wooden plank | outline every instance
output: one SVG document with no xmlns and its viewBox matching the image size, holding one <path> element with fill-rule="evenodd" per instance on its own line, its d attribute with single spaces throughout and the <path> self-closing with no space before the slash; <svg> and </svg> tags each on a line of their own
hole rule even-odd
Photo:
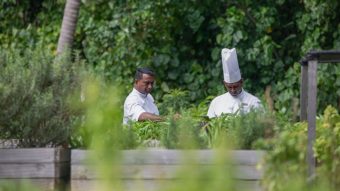
<svg viewBox="0 0 340 191">
<path fill-rule="evenodd" d="M 177 187 L 181 187 L 185 182 L 178 180 L 125 180 L 121 180 L 116 183 L 122 186 L 120 190 L 133 191 L 160 191 L 169 188 Z M 95 191 L 103 187 L 98 187 L 104 185 L 104 183 L 98 180 L 72 180 L 71 185 L 71 191 L 81 191 L 85 190 L 90 191 Z M 234 182 L 236 188 L 235 191 L 259 191 L 263 190 L 260 185 L 260 181 L 242 181 L 238 180 Z M 110 190 L 116 190 L 110 186 Z M 116 182 L 112 182 L 113 186 Z M 197 181 L 202 181 L 201 179 Z"/>
<path fill-rule="evenodd" d="M 43 163 L 13 164 L 8 163 L 6 164 L 0 164 L 0 178 L 45 178 L 64 177 L 68 175 L 69 173 L 66 168 L 69 168 L 69 163 L 61 163 L 57 164 L 51 163 Z"/>
<path fill-rule="evenodd" d="M 179 164 L 189 163 L 206 164 L 210 164 L 217 163 L 216 159 L 218 156 L 220 154 L 213 150 L 189 150 L 185 151 L 181 150 L 155 149 L 150 149 L 146 150 L 130 150 L 122 151 L 122 160 L 123 164 L 166 164 L 170 165 Z M 233 151 L 222 153 L 225 158 L 226 162 L 229 160 L 236 164 L 251 165 L 256 165 L 263 157 L 265 153 L 264 151 L 244 150 L 236 150 L 238 151 Z M 91 155 L 91 151 L 79 150 L 72 150 L 71 158 L 71 164 L 81 164 L 85 162 L 87 155 Z"/>
<path fill-rule="evenodd" d="M 176 179 L 180 177 L 182 173 L 198 172 L 203 171 L 210 172 L 219 171 L 223 168 L 226 168 L 226 171 L 231 168 L 219 165 L 194 165 L 190 166 L 186 165 L 151 165 L 125 165 L 121 166 L 121 171 L 118 171 L 117 173 L 121 179 Z M 258 180 L 262 178 L 263 174 L 262 170 L 256 169 L 256 166 L 249 166 L 239 165 L 232 168 L 235 168 L 234 178 L 238 179 L 247 180 Z M 91 167 L 83 165 L 72 165 L 71 174 L 71 179 L 100 179 L 100 175 Z"/>
<path fill-rule="evenodd" d="M 94 151 L 88 150 L 76 149 L 72 149 L 71 152 L 71 164 L 84 164 L 88 158 L 93 152 Z"/>
<path fill-rule="evenodd" d="M 235 177 L 234 178 L 241 180 L 261 180 L 263 176 L 263 169 L 259 169 L 255 166 L 247 166 L 241 165 L 243 166 L 237 166 L 235 167 L 236 169 Z"/>
<path fill-rule="evenodd" d="M 55 172 L 54 168 L 54 164 L 50 163 L 38 163 L 34 164 L 30 163 L 31 164 L 12 164 L 0 165 L 0 178 L 40 178 L 44 177 L 49 178 L 54 177 Z"/>
<path fill-rule="evenodd" d="M 301 77 L 300 94 L 300 121 L 307 121 L 307 109 L 308 91 L 308 65 L 306 64 L 301 66 Z"/>
<path fill-rule="evenodd" d="M 324 50 L 320 51 L 312 51 L 308 52 L 307 57 L 308 55 L 309 60 L 316 60 L 320 63 L 339 63 L 340 61 L 340 51 L 338 50 Z"/>
<path fill-rule="evenodd" d="M 40 163 L 59 162 L 66 162 L 70 161 L 70 150 L 68 149 L 54 148 L 26 148 L 24 149 L 0 149 L 0 164 L 13 163 Z"/>
<path fill-rule="evenodd" d="M 70 183 L 71 189 L 71 191 L 97 191 L 96 186 L 99 182 L 98 180 L 94 180 L 80 179 L 72 179 Z M 112 188 L 111 190 L 113 190 Z"/>
<path fill-rule="evenodd" d="M 124 151 L 123 158 L 124 164 L 182 164 L 187 163 L 208 164 L 212 164 L 220 162 L 215 159 L 222 157 L 218 155 L 220 155 L 224 158 L 225 162 L 232 162 L 237 164 L 254 165 L 260 161 L 265 152 L 261 151 L 243 150 L 220 153 L 214 150 L 189 150 L 185 151 L 181 150 L 154 149 L 153 149 L 148 150 L 142 150 L 140 151 L 136 150 Z"/>
<path fill-rule="evenodd" d="M 90 179 L 97 179 L 98 175 L 98 174 L 95 169 L 94 166 L 90 165 L 80 164 L 72 164 L 71 167 L 71 179 L 85 179 L 83 180 Z"/>
<path fill-rule="evenodd" d="M 243 191 L 262 191 L 264 190 L 260 183 L 262 182 L 258 181 L 251 181 L 237 180 L 236 183 L 236 190 Z"/>
<path fill-rule="evenodd" d="M 224 169 L 230 170 L 230 168 L 218 165 L 195 165 L 191 166 L 175 165 L 131 165 L 127 166 L 123 166 L 121 175 L 121 178 L 126 179 L 175 179 L 180 178 L 182 174 L 186 174 L 190 175 L 191 173 L 210 172 L 220 172 L 221 168 L 226 168 Z M 238 179 L 247 180 L 259 180 L 262 176 L 262 172 L 258 171 L 255 166 L 236 166 L 235 169 L 234 178 Z M 226 176 L 230 172 L 226 172 Z"/>
<path fill-rule="evenodd" d="M 266 151 L 254 150 L 234 150 L 233 152 L 232 150 L 230 154 L 232 158 L 232 162 L 233 160 L 235 164 L 242 165 L 256 165 L 263 160 L 264 157 L 266 153 L 264 152 Z"/>
<path fill-rule="evenodd" d="M 314 155 L 313 146 L 315 141 L 316 135 L 316 107 L 317 85 L 317 65 L 318 61 L 316 60 L 312 60 L 308 62 L 308 111 L 307 115 L 308 125 L 308 135 L 307 152 L 307 156 L 308 174 L 310 177 L 314 176 L 315 172 L 315 165 L 316 163 Z"/>
</svg>

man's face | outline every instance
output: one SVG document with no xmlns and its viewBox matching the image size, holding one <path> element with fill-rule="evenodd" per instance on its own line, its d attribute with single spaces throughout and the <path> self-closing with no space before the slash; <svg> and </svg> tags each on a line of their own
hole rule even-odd
<svg viewBox="0 0 340 191">
<path fill-rule="evenodd" d="M 150 75 L 146 74 L 142 74 L 142 78 L 139 80 L 135 80 L 135 86 L 134 84 L 135 89 L 137 89 L 140 93 L 147 94 L 151 92 L 153 88 L 154 82 L 154 77 Z"/>
<path fill-rule="evenodd" d="M 224 82 L 224 84 L 229 93 L 233 96 L 236 96 L 240 94 L 242 90 L 243 83 L 242 79 L 239 81 L 234 83 L 230 83 Z"/>
</svg>

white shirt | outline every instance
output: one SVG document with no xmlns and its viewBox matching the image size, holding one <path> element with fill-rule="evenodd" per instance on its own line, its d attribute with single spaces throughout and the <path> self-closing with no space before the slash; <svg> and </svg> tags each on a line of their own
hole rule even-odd
<svg viewBox="0 0 340 191">
<path fill-rule="evenodd" d="M 261 103 L 259 99 L 256 97 L 243 90 L 242 91 L 239 95 L 234 97 L 228 92 L 213 99 L 209 107 L 208 113 L 207 114 L 209 118 L 219 117 L 222 113 L 228 114 L 229 113 L 234 114 L 243 113 L 247 113 L 253 108 L 257 108 L 261 107 Z"/>
<path fill-rule="evenodd" d="M 127 97 L 124 103 L 124 113 L 123 124 L 127 124 L 129 120 L 136 121 L 138 121 L 139 116 L 144 112 L 153 113 L 151 114 L 159 115 L 159 112 L 157 107 L 154 102 L 154 100 L 151 94 L 143 94 L 139 92 L 134 88 L 133 89 Z"/>
</svg>

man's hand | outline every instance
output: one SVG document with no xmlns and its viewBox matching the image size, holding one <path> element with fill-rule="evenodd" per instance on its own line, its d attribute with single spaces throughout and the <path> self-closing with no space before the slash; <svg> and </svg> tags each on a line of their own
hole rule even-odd
<svg viewBox="0 0 340 191">
<path fill-rule="evenodd" d="M 164 121 L 163 117 L 150 113 L 146 112 L 144 112 L 139 116 L 138 121 L 144 121 L 148 120 L 153 121 Z"/>
<path fill-rule="evenodd" d="M 173 116 L 174 121 L 175 120 L 178 120 L 182 117 L 179 113 L 175 113 Z"/>
</svg>

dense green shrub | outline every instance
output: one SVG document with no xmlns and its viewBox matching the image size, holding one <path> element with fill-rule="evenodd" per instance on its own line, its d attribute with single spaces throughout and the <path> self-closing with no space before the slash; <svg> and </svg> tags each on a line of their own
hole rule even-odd
<svg viewBox="0 0 340 191">
<path fill-rule="evenodd" d="M 167 148 L 172 149 L 201 149 L 208 148 L 208 136 L 204 128 L 201 124 L 199 120 L 192 117 L 190 113 L 185 113 L 178 119 L 170 118 L 167 126 L 163 125 L 164 131 L 163 129 L 162 141 L 163 145 Z"/>
<path fill-rule="evenodd" d="M 218 118 L 214 118 L 208 123 L 207 130 L 209 134 L 210 138 L 210 147 L 215 147 L 226 141 L 236 149 L 254 149 L 253 144 L 260 139 L 266 139 L 271 137 L 273 133 L 274 129 L 275 121 L 274 117 L 267 113 L 263 113 L 254 111 L 249 113 L 241 115 L 236 115 L 230 114 L 224 115 Z"/>
<path fill-rule="evenodd" d="M 218 118 L 209 119 L 203 115 L 197 115 L 197 110 L 199 110 L 201 106 L 195 107 L 193 106 L 182 111 L 181 117 L 175 119 L 172 114 L 166 116 L 165 122 L 153 122 L 149 121 L 143 122 L 134 122 L 128 125 L 132 128 L 138 143 L 142 145 L 145 141 L 152 140 L 156 140 L 161 141 L 159 146 L 171 149 L 179 149 L 196 148 L 200 149 L 207 148 L 214 148 L 226 146 L 226 144 L 236 149 L 246 149 L 259 148 L 260 142 L 266 140 L 274 135 L 274 131 L 275 121 L 274 117 L 266 113 L 253 112 L 242 115 L 225 115 Z"/>
<path fill-rule="evenodd" d="M 171 89 L 162 97 L 162 101 L 159 105 L 159 110 L 162 115 L 166 115 L 174 113 L 179 113 L 183 110 L 189 107 L 190 101 L 189 103 L 188 95 L 188 91 L 184 91 L 179 89 Z"/>
<path fill-rule="evenodd" d="M 222 84 L 222 70 L 220 60 L 220 51 L 222 47 L 236 47 L 238 51 L 240 67 L 245 81 L 245 88 L 250 92 L 261 96 L 266 87 L 272 87 L 271 97 L 274 102 L 274 109 L 293 117 L 297 117 L 300 77 L 300 68 L 298 62 L 306 52 L 312 49 L 340 49 L 340 26 L 338 22 L 339 14 L 339 2 L 335 0 L 306 0 L 302 1 L 286 0 L 257 2 L 253 1 L 227 1 L 223 0 L 185 1 L 166 1 L 162 0 L 146 1 L 119 1 L 100 0 L 96 1 L 82 1 L 75 39 L 74 47 L 88 63 L 108 79 L 115 81 L 122 85 L 124 94 L 130 91 L 136 66 L 151 66 L 157 72 L 157 85 L 154 92 L 154 96 L 158 102 L 162 102 L 164 94 L 170 89 L 179 88 L 188 91 L 187 100 L 191 103 L 199 103 L 207 97 L 211 95 L 215 96 L 224 92 L 224 88 Z M 65 0 L 32 0 L 24 1 L 2 0 L 0 4 L 0 17 L 4 18 L 0 24 L 0 46 L 5 48 L 16 47 L 23 51 L 28 47 L 43 45 L 45 49 L 55 50 L 65 4 Z M 320 65 L 318 72 L 318 82 L 320 91 L 318 91 L 318 113 L 321 113 L 329 103 L 336 107 L 339 103 L 340 88 L 339 73 L 339 65 Z"/>
<path fill-rule="evenodd" d="M 125 127 L 127 128 L 131 128 L 132 130 L 135 134 L 137 139 L 140 144 L 143 144 L 144 141 L 151 140 L 161 140 L 162 135 L 163 133 L 163 129 L 161 124 L 150 121 L 146 121 L 144 122 L 132 123 L 130 127 Z"/>
<path fill-rule="evenodd" d="M 10 48 L 14 48 L 23 52 L 28 48 L 35 48 L 41 46 L 45 49 L 48 49 L 55 52 L 62 20 L 64 7 L 66 0 L 38 0 L 40 1 L 32 0 L 21 1 L 5 0 L 0 1 L 0 16 L 2 21 L 0 25 L 0 47 L 7 49 Z"/>
<path fill-rule="evenodd" d="M 123 131 L 127 131 L 132 130 L 130 136 L 125 138 L 125 140 L 132 140 L 138 143 L 129 148 L 142 147 L 161 147 L 171 149 L 184 149 L 193 148 L 197 149 L 208 148 L 208 137 L 206 133 L 198 121 L 191 117 L 187 115 L 175 120 L 172 116 L 166 116 L 166 120 L 162 122 L 142 121 L 144 122 L 132 122 L 128 125 L 123 127 Z"/>
<path fill-rule="evenodd" d="M 79 91 L 81 66 L 80 61 L 72 62 L 68 56 L 60 57 L 56 59 L 49 51 L 39 49 L 31 50 L 27 49 L 23 55 L 15 50 L 6 50 L 2 49 L 0 55 L 0 130 L 2 139 L 17 139 L 20 141 L 18 146 L 23 147 L 35 147 L 56 146 L 66 142 L 70 134 L 73 123 L 77 119 L 77 114 L 69 107 L 68 96 L 73 92 Z"/>
</svg>

